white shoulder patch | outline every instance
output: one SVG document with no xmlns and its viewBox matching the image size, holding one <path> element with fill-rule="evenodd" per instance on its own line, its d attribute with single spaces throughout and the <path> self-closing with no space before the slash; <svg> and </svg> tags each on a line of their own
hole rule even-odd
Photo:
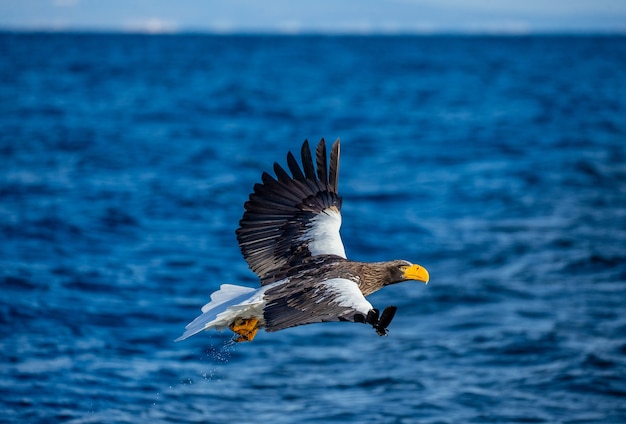
<svg viewBox="0 0 626 424">
<path fill-rule="evenodd" d="M 365 315 L 374 307 L 365 298 L 356 283 L 350 280 L 342 278 L 332 278 L 321 283 L 326 289 L 326 291 L 332 293 L 334 296 L 334 300 L 339 306 L 353 309 L 358 311 Z"/>
<path fill-rule="evenodd" d="M 309 228 L 301 239 L 304 241 L 309 241 L 308 248 L 312 256 L 328 254 L 335 255 L 346 258 L 345 250 L 339 232 L 342 220 L 340 212 L 334 208 L 328 208 L 323 210 L 320 214 L 313 219 Z"/>
</svg>

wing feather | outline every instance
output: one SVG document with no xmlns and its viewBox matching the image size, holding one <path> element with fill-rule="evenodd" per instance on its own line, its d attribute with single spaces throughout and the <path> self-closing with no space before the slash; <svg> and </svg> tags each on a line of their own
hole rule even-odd
<svg viewBox="0 0 626 424">
<path fill-rule="evenodd" d="M 284 183 L 288 183 L 293 179 L 287 173 L 279 164 L 275 162 L 274 165 L 274 171 L 277 177 L 278 177 L 278 181 Z"/>
<path fill-rule="evenodd" d="M 338 188 L 339 165 L 340 143 L 339 139 L 337 139 L 332 147 L 330 159 L 330 168 L 329 185 L 332 192 L 337 192 Z"/>
<path fill-rule="evenodd" d="M 326 147 L 325 140 L 322 138 L 318 144 L 316 150 L 316 154 L 317 170 L 319 181 L 323 184 L 328 185 L 327 168 Z"/>
<path fill-rule="evenodd" d="M 307 180 L 316 181 L 316 176 L 312 158 L 308 140 L 305 140 L 302 146 L 301 151 L 302 164 L 306 178 Z"/>
<path fill-rule="evenodd" d="M 287 158 L 288 166 L 290 170 L 292 173 L 294 179 L 298 181 L 304 182 L 306 179 L 295 158 L 291 152 L 288 152 Z"/>
</svg>

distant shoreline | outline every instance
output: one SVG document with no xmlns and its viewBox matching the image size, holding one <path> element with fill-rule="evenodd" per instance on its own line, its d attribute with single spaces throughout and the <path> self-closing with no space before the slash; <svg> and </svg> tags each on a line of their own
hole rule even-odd
<svg viewBox="0 0 626 424">
<path fill-rule="evenodd" d="M 626 37 L 626 30 L 586 31 L 533 31 L 529 32 L 501 31 L 437 31 L 429 32 L 425 31 L 387 32 L 336 32 L 314 31 L 292 32 L 253 30 L 247 31 L 243 30 L 230 32 L 226 31 L 196 30 L 164 31 L 155 31 L 112 29 L 92 29 L 70 28 L 65 29 L 45 28 L 22 28 L 0 27 L 0 35 L 10 34 L 21 35 L 37 35 L 41 34 L 50 35 L 92 35 L 121 36 L 127 35 L 138 36 L 169 36 L 248 37 L 282 37 L 286 38 L 311 37 L 344 37 L 365 38 L 369 37 L 378 38 L 400 38 L 404 37 L 427 38 L 454 38 L 461 37 L 528 38 L 599 37 Z"/>
</svg>

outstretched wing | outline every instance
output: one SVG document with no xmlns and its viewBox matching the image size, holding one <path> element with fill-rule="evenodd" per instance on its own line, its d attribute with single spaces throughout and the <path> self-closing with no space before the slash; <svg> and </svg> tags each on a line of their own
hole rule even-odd
<svg viewBox="0 0 626 424">
<path fill-rule="evenodd" d="M 339 233 L 341 222 L 341 199 L 337 193 L 340 144 L 339 139 L 333 144 L 328 167 L 325 141 L 322 139 L 317 146 L 315 154 L 316 170 L 314 165 L 308 141 L 304 142 L 301 149 L 302 169 L 290 151 L 287 156 L 287 163 L 292 177 L 278 163 L 273 164 L 277 179 L 264 172 L 262 176 L 262 184 L 256 184 L 253 192 L 244 206 L 245 212 L 236 233 L 242 253 L 250 268 L 260 277 L 262 286 L 275 281 L 278 272 L 301 263 L 309 257 L 321 255 L 333 255 L 345 258 L 345 252 Z"/>
<path fill-rule="evenodd" d="M 354 281 L 344 278 L 334 278 L 320 282 L 311 280 L 287 282 L 271 288 L 265 292 L 266 305 L 264 309 L 265 329 L 270 332 L 300 325 L 321 322 L 345 321 L 364 322 L 366 316 L 374 307 L 367 301 Z"/>
</svg>

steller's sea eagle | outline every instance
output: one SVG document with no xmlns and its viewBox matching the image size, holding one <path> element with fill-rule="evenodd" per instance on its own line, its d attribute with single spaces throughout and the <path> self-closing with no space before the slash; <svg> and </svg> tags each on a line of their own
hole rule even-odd
<svg viewBox="0 0 626 424">
<path fill-rule="evenodd" d="M 315 165 L 307 140 L 303 143 L 301 151 L 302 169 L 290 151 L 286 157 L 291 176 L 278 163 L 274 164 L 275 178 L 264 172 L 261 183 L 254 186 L 254 191 L 244 205 L 245 211 L 236 234 L 241 251 L 250 268 L 260 278 L 260 288 L 254 288 L 225 284 L 211 295 L 211 301 L 202 308 L 202 314 L 186 326 L 186 331 L 176 342 L 208 329 L 224 330 L 228 328 L 234 332 L 233 341 L 252 341 L 260 327 L 272 332 L 300 325 L 320 322 L 345 321 L 370 324 L 379 335 L 385 335 L 397 308 L 389 305 L 381 314 L 364 298 L 385 286 L 408 280 L 415 280 L 427 283 L 430 276 L 424 267 L 403 260 L 369 263 L 347 260 L 340 234 L 342 200 L 337 191 L 340 147 L 339 138 L 332 146 L 329 165 L 327 161 L 326 143 L 322 138 L 315 151 Z"/>
</svg>

